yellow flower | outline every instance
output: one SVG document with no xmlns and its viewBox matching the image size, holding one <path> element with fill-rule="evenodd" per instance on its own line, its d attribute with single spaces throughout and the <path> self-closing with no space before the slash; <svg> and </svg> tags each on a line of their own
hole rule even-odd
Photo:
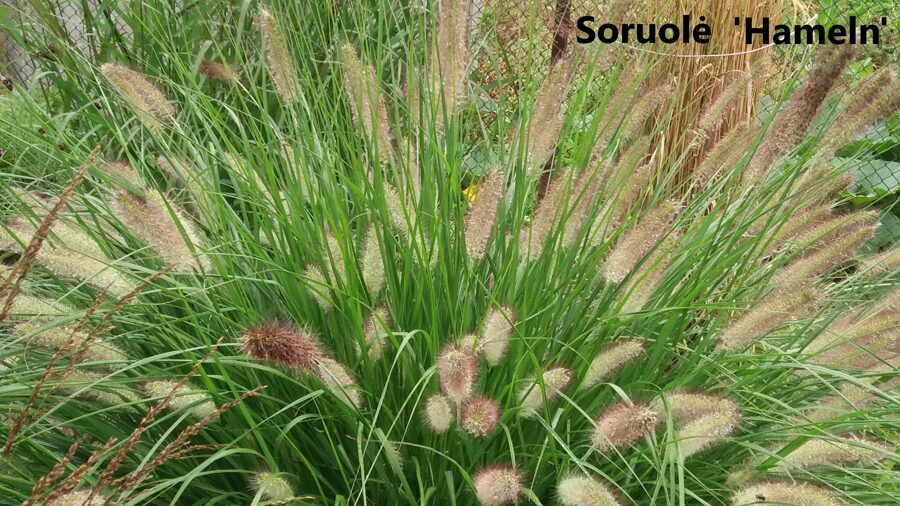
<svg viewBox="0 0 900 506">
<path fill-rule="evenodd" d="M 478 184 L 471 184 L 463 190 L 463 194 L 467 199 L 470 205 L 474 203 L 476 199 L 476 195 L 478 190 Z"/>
</svg>

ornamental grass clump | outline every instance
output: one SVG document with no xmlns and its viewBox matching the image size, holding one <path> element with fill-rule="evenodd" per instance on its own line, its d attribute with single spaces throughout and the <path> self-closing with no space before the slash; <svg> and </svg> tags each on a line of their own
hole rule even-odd
<svg viewBox="0 0 900 506">
<path fill-rule="evenodd" d="M 549 66 L 486 89 L 486 71 L 512 63 L 487 40 L 512 48 L 532 33 L 506 33 L 494 2 L 477 15 L 467 2 L 271 2 L 249 5 L 224 1 L 214 10 L 173 8 L 167 1 L 114 11 L 132 30 L 120 34 L 111 23 L 91 23 L 103 50 L 84 51 L 61 30 L 39 30 L 49 13 L 35 9 L 14 40 L 59 47 L 56 59 L 41 62 L 46 95 L 29 95 L 24 112 L 67 149 L 44 145 L 32 128 L 1 118 L 4 129 L 44 150 L 56 171 L 3 159 L 0 198 L 0 401 L 11 421 L 3 425 L 2 503 L 103 502 L 114 504 L 406 504 L 610 506 L 632 504 L 897 504 L 898 364 L 898 270 L 889 212 L 854 198 L 852 160 L 832 157 L 844 122 L 860 133 L 884 119 L 860 101 L 889 105 L 894 72 L 882 70 L 842 98 L 850 51 L 827 47 L 783 89 L 771 81 L 772 120 L 676 122 L 691 109 L 734 119 L 757 93 L 738 90 L 782 69 L 752 67 L 715 95 L 694 92 L 692 75 L 662 75 L 655 51 L 558 49 Z M 556 14 L 536 8 L 531 26 L 555 26 Z"/>
</svg>

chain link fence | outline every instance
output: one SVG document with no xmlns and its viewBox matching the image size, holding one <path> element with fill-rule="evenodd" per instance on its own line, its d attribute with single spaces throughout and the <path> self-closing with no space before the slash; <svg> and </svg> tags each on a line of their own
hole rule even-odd
<svg viewBox="0 0 900 506">
<path fill-rule="evenodd" d="M 544 74 L 568 46 L 575 43 L 575 23 L 580 16 L 591 15 L 600 20 L 618 5 L 633 3 L 626 0 L 469 0 L 471 30 L 479 33 L 474 65 L 475 73 L 485 93 L 495 100 L 502 93 L 514 99 L 520 92 L 524 76 Z M 872 142 L 884 148 L 854 164 L 862 191 L 895 194 L 900 183 L 900 149 L 897 145 L 897 137 L 889 137 L 889 142 Z M 900 4 L 892 0 L 829 0 L 820 7 L 814 2 L 800 11 L 794 10 L 792 23 L 811 15 L 820 22 L 844 22 L 852 14 L 871 20 L 885 15 L 894 24 L 900 19 Z M 0 31 L 0 75 L 5 85 L 10 80 L 22 84 L 30 83 L 39 75 L 41 51 L 28 52 L 5 32 Z M 87 7 L 94 16 L 102 4 L 96 0 L 48 0 L 47 6 L 53 8 L 58 14 L 61 24 L 75 43 L 84 47 L 91 43 L 92 35 L 85 33 L 82 9 Z M 894 30 L 889 30 L 882 38 L 881 45 L 864 47 L 861 58 L 852 68 L 855 73 L 871 72 L 872 67 L 898 63 L 900 56 Z M 774 50 L 774 65 L 788 69 L 800 61 L 789 47 Z M 25 2 L 13 0 L 0 0 L 11 8 L 15 22 L 30 23 Z M 129 34 L 130 30 L 126 23 L 111 13 L 115 23 L 123 34 Z"/>
</svg>

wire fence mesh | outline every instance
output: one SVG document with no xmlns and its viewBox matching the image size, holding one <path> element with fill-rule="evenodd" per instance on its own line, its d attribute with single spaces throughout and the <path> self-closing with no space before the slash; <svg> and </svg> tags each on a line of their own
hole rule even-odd
<svg viewBox="0 0 900 506">
<path fill-rule="evenodd" d="M 475 74 L 483 91 L 491 98 L 498 98 L 501 93 L 513 98 L 517 97 L 526 76 L 546 74 L 551 64 L 576 40 L 575 22 L 582 16 L 591 15 L 600 19 L 615 8 L 616 0 L 469 0 L 471 29 L 479 34 L 480 45 L 474 61 Z M 821 22 L 840 22 L 853 15 L 871 19 L 887 16 L 895 22 L 894 14 L 900 15 L 900 4 L 892 0 L 827 0 L 780 14 L 784 20 L 794 22 L 815 19 Z M 40 73 L 42 50 L 26 50 L 8 34 L 0 30 L 0 81 L 8 87 L 12 81 L 23 84 L 31 83 Z M 891 193 L 897 189 L 900 172 L 891 164 L 900 162 L 891 158 L 899 149 L 888 143 L 887 156 L 874 152 L 853 167 L 860 179 L 860 186 L 867 191 L 879 191 Z M 82 9 L 88 8 L 93 16 L 101 6 L 94 0 L 57 0 L 47 5 L 54 9 L 61 24 L 75 44 L 84 47 L 91 43 L 92 34 L 85 33 Z M 883 34 L 881 44 L 865 50 L 852 70 L 859 73 L 871 71 L 872 67 L 898 63 L 900 52 L 893 33 Z M 800 61 L 796 49 L 782 47 L 772 49 L 774 65 L 788 68 Z M 20 0 L 0 0 L 12 7 L 18 22 L 28 23 L 27 8 Z M 127 24 L 112 13 L 112 19 L 121 32 L 130 33 Z M 773 101 L 761 101 L 762 109 Z M 755 0 L 760 4 L 769 0 Z"/>
</svg>

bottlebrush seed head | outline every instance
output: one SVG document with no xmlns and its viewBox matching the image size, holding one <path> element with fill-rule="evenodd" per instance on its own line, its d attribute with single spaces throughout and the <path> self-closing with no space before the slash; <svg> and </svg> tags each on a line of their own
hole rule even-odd
<svg viewBox="0 0 900 506">
<path fill-rule="evenodd" d="M 265 49 L 267 66 L 276 91 L 283 102 L 288 105 L 292 104 L 298 97 L 298 82 L 295 75 L 292 61 L 277 20 L 267 9 L 261 7 L 256 20 L 261 34 Z"/>
<path fill-rule="evenodd" d="M 623 448 L 632 444 L 644 437 L 654 432 L 660 423 L 660 416 L 658 412 L 646 404 L 640 403 L 630 404 L 623 401 L 604 411 L 596 421 L 596 426 L 592 434 L 591 441 L 594 449 L 605 452 Z"/>
<path fill-rule="evenodd" d="M 603 347 L 592 361 L 581 384 L 582 389 L 590 388 L 604 381 L 624 365 L 634 360 L 643 354 L 644 350 L 644 345 L 640 340 L 625 339 Z"/>
<path fill-rule="evenodd" d="M 261 496 L 265 501 L 287 501 L 294 497 L 294 492 L 289 482 L 277 473 L 267 472 L 260 472 L 253 477 L 253 487 Z"/>
<path fill-rule="evenodd" d="M 318 375 L 334 395 L 349 405 L 359 409 L 362 407 L 362 395 L 357 386 L 356 381 L 347 368 L 342 364 L 328 357 L 319 359 L 318 370 Z"/>
<path fill-rule="evenodd" d="M 832 440 L 818 439 L 810 439 L 781 459 L 773 469 L 780 471 L 789 471 L 799 469 L 808 469 L 825 466 L 842 466 L 852 464 L 860 464 L 871 465 L 876 463 L 892 453 L 891 449 L 871 441 L 854 437 L 837 437 Z"/>
<path fill-rule="evenodd" d="M 870 220 L 862 225 L 844 229 L 834 234 L 834 239 L 815 250 L 783 267 L 774 277 L 772 283 L 775 287 L 787 289 L 794 289 L 807 283 L 818 276 L 856 254 L 861 247 L 873 237 L 877 226 L 877 213 L 873 213 Z"/>
<path fill-rule="evenodd" d="M 20 293 L 16 298 L 13 303 L 10 314 L 11 319 L 19 318 L 28 319 L 31 317 L 58 317 L 72 314 L 76 311 L 66 305 L 52 300 Z M 0 284 L 4 281 L 5 275 L 0 272 Z"/>
<path fill-rule="evenodd" d="M 58 276 L 85 280 L 95 286 L 108 289 L 109 294 L 118 297 L 123 296 L 133 290 L 136 285 L 107 263 L 106 258 L 99 246 L 89 235 L 71 226 L 63 233 L 49 237 L 37 254 L 36 261 Z M 0 229 L 0 249 L 21 253 L 37 231 L 36 227 L 26 220 L 15 217 L 7 219 Z"/>
<path fill-rule="evenodd" d="M 467 252 L 474 259 L 482 259 L 486 254 L 488 243 L 497 218 L 498 210 L 503 197 L 506 180 L 506 172 L 496 171 L 486 176 L 482 182 L 474 204 L 465 217 L 465 236 Z"/>
<path fill-rule="evenodd" d="M 261 360 L 270 361 L 286 367 L 316 372 L 318 363 L 324 356 L 321 346 L 316 338 L 308 332 L 286 323 L 263 323 L 250 328 L 241 335 L 239 339 L 242 346 L 242 350 L 245 355 Z"/>
<path fill-rule="evenodd" d="M 687 423 L 678 429 L 678 440 L 679 450 L 683 458 L 687 458 L 712 446 L 719 443 L 725 438 L 729 436 L 739 427 L 740 417 L 738 410 L 728 407 L 710 413 Z"/>
<path fill-rule="evenodd" d="M 453 411 L 448 399 L 442 395 L 435 394 L 427 399 L 424 411 L 424 417 L 430 429 L 437 434 L 443 434 L 449 429 L 453 421 Z"/>
<path fill-rule="evenodd" d="M 686 423 L 717 412 L 738 412 L 737 406 L 734 402 L 715 395 L 699 393 L 670 393 L 665 395 L 665 403 L 660 399 L 655 400 L 651 407 L 656 411 L 662 414 L 666 409 L 676 423 Z"/>
<path fill-rule="evenodd" d="M 363 327 L 368 356 L 373 361 L 378 360 L 382 355 L 383 349 L 387 341 L 387 334 L 392 323 L 391 315 L 385 306 L 379 305 L 372 312 L 365 320 Z"/>
<path fill-rule="evenodd" d="M 835 45 L 824 47 L 819 53 L 816 66 L 809 74 L 805 82 L 797 90 L 779 112 L 768 128 L 765 138 L 756 151 L 744 175 L 744 181 L 750 184 L 755 184 L 763 178 L 775 161 L 796 147 L 804 137 L 808 128 L 824 100 L 844 68 L 855 52 L 854 45 Z"/>
<path fill-rule="evenodd" d="M 591 245 L 597 247 L 603 245 L 612 235 L 615 229 L 622 226 L 624 220 L 637 208 L 643 187 L 637 184 L 648 185 L 651 172 L 649 165 L 645 165 L 635 170 L 633 174 L 634 178 L 626 181 L 626 186 L 605 201 L 594 223 L 590 238 Z"/>
<path fill-rule="evenodd" d="M 549 185 L 547 193 L 537 202 L 530 226 L 522 230 L 520 238 L 520 252 L 523 257 L 527 257 L 529 261 L 534 261 L 541 255 L 547 239 L 556 220 L 565 210 L 565 206 L 569 200 L 567 193 L 569 189 L 568 179 L 569 169 L 562 169 L 559 174 L 555 174 Z M 588 195 L 583 198 L 590 198 Z"/>
<path fill-rule="evenodd" d="M 590 227 L 589 220 L 593 202 L 602 192 L 603 187 L 608 175 L 608 166 L 599 164 L 596 168 L 590 166 L 584 169 L 573 182 L 569 195 L 563 195 L 559 205 L 562 211 L 568 211 L 568 215 L 563 228 L 562 241 L 563 245 L 568 246 L 572 245 L 584 229 Z"/>
<path fill-rule="evenodd" d="M 663 84 L 649 90 L 641 96 L 634 106 L 628 119 L 627 123 L 623 128 L 620 141 L 623 145 L 627 145 L 634 139 L 641 134 L 648 119 L 655 115 L 660 108 L 672 101 L 674 89 L 670 84 Z"/>
<path fill-rule="evenodd" d="M 460 404 L 471 396 L 477 379 L 478 367 L 476 355 L 470 350 L 464 348 L 458 344 L 447 344 L 444 348 L 438 358 L 438 366 L 439 382 L 442 392 L 455 403 Z"/>
<path fill-rule="evenodd" d="M 900 246 L 895 246 L 882 253 L 864 259 L 861 266 L 861 271 L 870 277 L 874 277 L 886 275 L 894 272 L 900 269 Z"/>
<path fill-rule="evenodd" d="M 603 270 L 605 279 L 612 283 L 620 283 L 663 237 L 669 226 L 678 213 L 678 208 L 675 202 L 666 200 L 661 203 L 639 220 L 635 226 L 621 237 L 606 262 Z"/>
<path fill-rule="evenodd" d="M 492 465 L 484 468 L 473 476 L 473 481 L 477 498 L 483 506 L 502 506 L 516 503 L 522 494 L 524 487 L 524 478 L 521 472 L 511 465 Z"/>
<path fill-rule="evenodd" d="M 329 290 L 332 285 L 325 276 L 320 268 L 311 264 L 304 269 L 304 275 L 311 295 L 323 311 L 327 312 L 332 309 L 332 303 L 328 295 Z"/>
<path fill-rule="evenodd" d="M 900 107 L 900 87 L 895 78 L 896 69 L 889 66 L 884 68 L 870 76 L 874 78 L 860 87 L 860 93 L 856 93 L 848 106 L 826 132 L 822 136 L 820 143 L 822 150 L 831 153 L 855 137 L 888 117 Z"/>
<path fill-rule="evenodd" d="M 542 377 L 544 386 L 543 391 L 537 379 L 532 383 L 523 388 L 520 394 L 522 411 L 520 412 L 522 416 L 533 416 L 543 408 L 545 395 L 548 403 L 555 399 L 559 392 L 565 389 L 571 381 L 574 373 L 569 369 L 565 367 L 555 367 L 542 372 Z"/>
<path fill-rule="evenodd" d="M 879 310 L 884 310 L 896 312 L 900 312 L 900 287 L 897 287 L 883 296 L 878 303 Z"/>
<path fill-rule="evenodd" d="M 107 367 L 117 367 L 126 360 L 125 354 L 113 344 L 93 339 L 85 348 L 84 344 L 88 337 L 86 333 L 80 331 L 76 332 L 67 327 L 42 328 L 41 324 L 29 322 L 16 325 L 13 330 L 16 335 L 26 336 L 26 341 L 30 344 L 54 350 L 60 350 L 70 346 L 72 351 L 79 351 L 79 361 L 98 362 L 110 362 Z"/>
<path fill-rule="evenodd" d="M 769 61 L 761 57 L 751 68 L 741 73 L 730 81 L 715 97 L 711 103 L 705 107 L 701 114 L 694 131 L 699 142 L 706 142 L 723 124 L 731 111 L 740 106 L 739 101 L 745 97 L 749 86 L 768 70 Z"/>
<path fill-rule="evenodd" d="M 366 233 L 363 246 L 362 263 L 361 268 L 363 281 L 368 289 L 370 295 L 373 299 L 377 299 L 385 284 L 385 268 L 381 250 L 376 232 L 374 226 L 370 226 Z"/>
<path fill-rule="evenodd" d="M 474 436 L 485 436 L 492 432 L 497 426 L 500 416 L 500 407 L 495 401 L 485 396 L 476 396 L 466 401 L 461 410 L 460 419 L 460 425 L 466 432 Z"/>
<path fill-rule="evenodd" d="M 832 217 L 821 221 L 811 226 L 807 227 L 794 237 L 791 242 L 798 251 L 804 251 L 810 247 L 817 244 L 823 245 L 834 239 L 839 237 L 845 231 L 860 227 L 871 226 L 873 222 L 873 214 L 869 211 L 858 211 Z"/>
<path fill-rule="evenodd" d="M 175 266 L 175 270 L 184 271 L 211 266 L 208 257 L 194 254 L 190 245 L 198 246 L 202 244 L 199 234 L 193 224 L 173 202 L 157 193 L 148 191 L 142 197 L 127 191 L 121 190 L 115 192 L 108 201 L 112 211 L 120 221 L 130 229 L 139 239 L 153 248 L 165 262 Z"/>
<path fill-rule="evenodd" d="M 100 72 L 135 111 L 141 122 L 150 130 L 157 133 L 161 132 L 165 127 L 167 122 L 173 119 L 176 114 L 176 109 L 163 92 L 157 87 L 143 74 L 120 64 L 106 63 L 100 66 Z"/>
<path fill-rule="evenodd" d="M 821 292 L 813 288 L 802 288 L 798 290 L 778 290 L 768 296 L 721 331 L 719 335 L 720 341 L 716 349 L 720 351 L 739 351 L 752 345 L 758 339 L 770 333 L 791 318 L 801 318 L 813 310 L 823 298 Z"/>
<path fill-rule="evenodd" d="M 410 236 L 410 225 L 415 226 L 415 214 L 410 215 L 410 219 L 413 220 L 411 224 L 407 224 L 407 214 L 414 209 L 410 203 L 409 208 L 396 188 L 387 182 L 383 182 L 381 192 L 385 202 L 385 208 L 387 213 L 387 217 L 394 229 L 408 239 Z"/>
<path fill-rule="evenodd" d="M 468 3 L 463 0 L 447 0 L 442 2 L 436 36 L 436 48 L 430 62 L 432 78 L 432 89 L 439 93 L 438 101 L 442 99 L 447 117 L 451 116 L 465 97 L 465 87 L 468 76 L 469 42 L 468 32 L 469 14 Z M 435 107 L 440 107 L 441 103 L 436 103 Z"/>
<path fill-rule="evenodd" d="M 103 506 L 107 500 L 103 495 L 90 489 L 82 489 L 63 494 L 43 503 L 44 506 Z"/>
<path fill-rule="evenodd" d="M 378 143 L 377 149 L 381 158 L 388 163 L 392 158 L 393 138 L 388 120 L 387 110 L 375 69 L 361 61 L 357 54 L 356 48 L 349 42 L 345 42 L 342 47 L 344 86 L 354 123 L 370 138 L 375 139 Z"/>
<path fill-rule="evenodd" d="M 763 482 L 745 488 L 735 493 L 733 500 L 733 506 L 745 506 L 763 504 L 779 504 L 805 506 L 844 506 L 845 502 L 832 492 L 822 487 L 806 483 L 790 482 Z"/>
<path fill-rule="evenodd" d="M 499 308 L 492 308 L 485 317 L 484 325 L 479 342 L 479 346 L 488 364 L 493 367 L 497 365 L 504 357 L 510 344 L 511 337 L 517 320 L 517 316 L 514 310 L 508 306 L 503 306 Z"/>
<path fill-rule="evenodd" d="M 900 387 L 900 376 L 882 378 L 883 375 L 892 373 L 900 367 L 900 357 L 896 356 L 891 359 L 865 370 L 865 375 L 860 375 L 858 381 L 862 384 L 848 383 L 841 386 L 838 393 L 827 396 L 821 399 L 814 405 L 804 410 L 804 415 L 814 421 L 821 421 L 840 417 L 855 412 L 869 409 L 890 392 Z"/>
<path fill-rule="evenodd" d="M 794 196 L 787 202 L 790 207 L 796 206 L 799 212 L 820 205 L 833 205 L 834 201 L 839 199 L 841 194 L 849 188 L 855 180 L 855 176 L 851 173 L 835 169 L 832 165 L 815 165 L 803 173 L 792 188 L 786 188 L 782 191 L 791 192 Z"/>
<path fill-rule="evenodd" d="M 716 180 L 717 173 L 723 175 L 732 169 L 746 154 L 758 135 L 759 127 L 755 125 L 745 125 L 736 127 L 723 136 L 717 143 L 707 150 L 702 160 L 692 172 L 691 177 L 693 189 L 699 189 Z"/>
<path fill-rule="evenodd" d="M 809 235 L 810 230 L 819 226 L 833 217 L 830 204 L 822 204 L 792 213 L 779 229 L 772 231 L 773 237 L 765 252 L 767 257 L 787 245 L 794 250 L 804 251 L 810 244 Z M 759 233 L 765 225 L 762 221 L 758 221 L 752 226 L 758 230 L 752 230 L 753 234 Z"/>
<path fill-rule="evenodd" d="M 95 400 L 106 406 L 118 406 L 126 402 L 134 402 L 139 399 L 138 395 L 132 390 L 122 387 L 108 385 L 104 384 L 105 379 L 103 375 L 85 370 L 76 369 L 66 374 L 60 381 L 61 387 L 69 392 L 80 392 L 80 396 L 86 399 Z"/>
<path fill-rule="evenodd" d="M 216 405 L 213 403 L 209 394 L 204 391 L 194 389 L 186 385 L 179 386 L 177 381 L 163 380 L 148 382 L 143 385 L 143 390 L 148 396 L 157 400 L 165 399 L 172 391 L 178 389 L 175 395 L 168 407 L 176 411 L 188 410 L 195 418 L 201 419 L 216 411 Z"/>
<path fill-rule="evenodd" d="M 578 64 L 577 53 L 573 52 L 563 56 L 550 70 L 535 98 L 533 110 L 526 126 L 525 135 L 526 148 L 528 153 L 527 163 L 529 168 L 527 174 L 529 180 L 535 180 L 541 173 L 547 160 L 551 157 L 558 142 L 563 125 L 563 118 L 560 113 L 563 104 L 570 91 Z"/>
<path fill-rule="evenodd" d="M 474 355 L 476 355 L 476 358 L 481 358 L 483 354 L 483 349 L 481 343 L 481 338 L 477 335 L 473 333 L 468 333 L 459 339 L 458 343 L 460 347 L 466 350 L 471 350 Z"/>
<path fill-rule="evenodd" d="M 669 234 L 642 264 L 625 284 L 624 289 L 619 288 L 623 296 L 627 297 L 623 303 L 621 312 L 625 314 L 636 313 L 643 309 L 665 277 L 666 271 L 671 263 L 672 255 L 680 238 L 678 234 Z"/>
<path fill-rule="evenodd" d="M 877 357 L 883 355 L 887 358 L 892 354 L 900 334 L 900 312 L 884 310 L 852 326 L 844 327 L 839 320 L 827 329 L 807 347 L 807 351 L 814 355 L 809 359 L 813 363 L 835 367 L 866 368 L 879 361 Z"/>
<path fill-rule="evenodd" d="M 240 76 L 236 69 L 230 65 L 226 63 L 209 60 L 204 60 L 199 65 L 198 70 L 200 74 L 214 80 L 224 82 L 235 84 L 240 83 Z"/>
<path fill-rule="evenodd" d="M 573 475 L 564 478 L 560 481 L 557 488 L 558 497 L 562 506 L 620 506 L 620 503 L 608 486 L 597 479 L 579 475 Z"/>
</svg>

